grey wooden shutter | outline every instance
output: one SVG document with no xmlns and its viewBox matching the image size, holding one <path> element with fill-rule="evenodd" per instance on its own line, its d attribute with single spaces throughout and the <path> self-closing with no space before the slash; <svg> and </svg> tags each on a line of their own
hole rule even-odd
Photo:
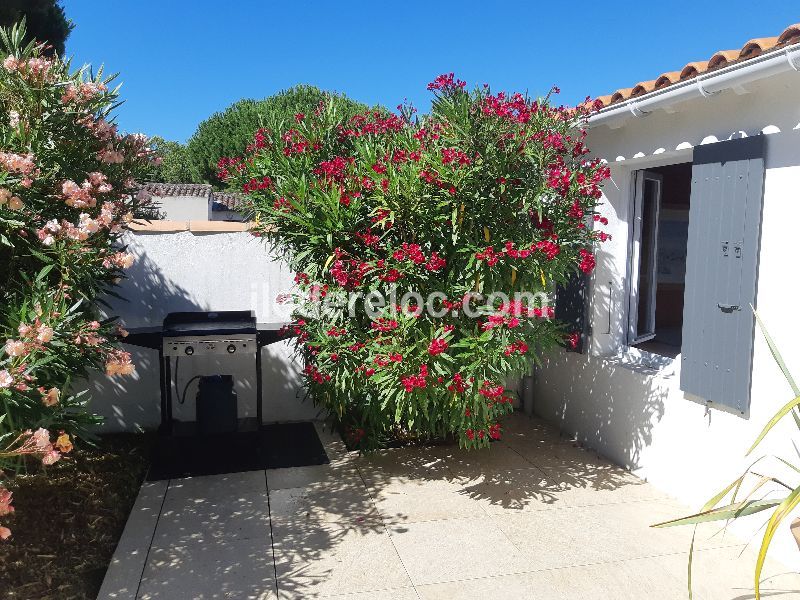
<svg viewBox="0 0 800 600">
<path fill-rule="evenodd" d="M 588 331 L 586 313 L 586 297 L 588 285 L 588 276 L 583 273 L 575 273 L 563 284 L 559 284 L 556 289 L 555 318 L 565 324 L 567 333 L 579 333 L 578 345 L 574 348 L 567 346 L 567 350 L 582 353 L 588 336 Z"/>
<path fill-rule="evenodd" d="M 765 136 L 756 136 L 695 147 L 693 160 L 682 339 L 681 389 L 720 406 L 742 414 L 749 412 L 754 328 L 754 315 L 749 305 L 755 306 L 764 177 Z"/>
</svg>

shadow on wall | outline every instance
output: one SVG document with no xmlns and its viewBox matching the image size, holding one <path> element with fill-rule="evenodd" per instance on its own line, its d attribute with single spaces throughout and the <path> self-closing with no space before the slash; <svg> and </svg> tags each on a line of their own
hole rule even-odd
<svg viewBox="0 0 800 600">
<path fill-rule="evenodd" d="M 124 349 L 130 352 L 137 371 L 133 375 L 125 377 L 110 377 L 101 372 L 91 373 L 87 383 L 92 397 L 90 409 L 106 418 L 100 430 L 114 431 L 151 430 L 160 424 L 160 390 L 158 354 L 156 350 L 123 344 Z M 134 265 L 125 273 L 125 278 L 114 291 L 122 297 L 107 297 L 103 300 L 109 304 L 100 308 L 107 315 L 119 316 L 121 325 L 130 329 L 149 326 L 156 326 L 161 323 L 146 320 L 148 315 L 161 314 L 163 306 L 168 306 L 172 310 L 204 310 L 192 300 L 188 291 L 163 277 L 159 268 L 147 255 L 138 255 Z"/>
<path fill-rule="evenodd" d="M 546 357 L 543 367 L 536 370 L 534 409 L 537 415 L 559 424 L 563 433 L 596 450 L 616 463 L 631 469 L 639 468 L 643 450 L 651 444 L 653 428 L 664 417 L 664 404 L 671 387 L 677 384 L 677 376 L 661 372 L 656 376 L 658 358 L 612 357 L 624 345 L 627 329 L 625 316 L 627 312 L 624 274 L 620 274 L 611 258 L 611 251 L 600 252 L 592 290 L 591 311 L 593 339 L 590 353 L 578 354 L 555 350 Z M 609 357 L 592 356 L 591 352 L 598 352 Z"/>
</svg>

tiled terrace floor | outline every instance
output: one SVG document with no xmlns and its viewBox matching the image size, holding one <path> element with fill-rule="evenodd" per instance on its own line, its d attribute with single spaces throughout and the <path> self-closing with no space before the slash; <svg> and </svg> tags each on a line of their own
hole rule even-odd
<svg viewBox="0 0 800 600">
<path fill-rule="evenodd" d="M 368 459 L 347 453 L 335 436 L 320 432 L 332 462 L 326 466 L 252 472 L 144 484 L 99 595 L 100 599 L 271 599 L 406 600 L 419 599 L 654 600 L 686 598 L 686 570 L 691 528 L 651 529 L 649 524 L 687 513 L 688 509 L 622 470 L 559 438 L 555 430 L 519 415 L 507 424 L 504 439 L 488 451 L 464 453 L 453 447 L 390 450 Z M 699 530 L 695 560 L 695 598 L 702 600 L 743 600 L 752 597 L 753 552 L 717 526 Z M 784 600 L 800 598 L 800 576 L 768 562 L 765 598 Z"/>
</svg>

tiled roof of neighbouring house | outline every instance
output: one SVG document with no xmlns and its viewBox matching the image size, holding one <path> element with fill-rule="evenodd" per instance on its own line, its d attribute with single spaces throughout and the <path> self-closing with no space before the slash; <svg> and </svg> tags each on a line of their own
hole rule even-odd
<svg viewBox="0 0 800 600">
<path fill-rule="evenodd" d="M 777 37 L 756 38 L 749 41 L 738 50 L 721 50 L 717 52 L 707 60 L 692 62 L 687 63 L 681 70 L 664 73 L 655 79 L 639 83 L 633 87 L 618 90 L 612 94 L 599 97 L 598 100 L 606 107 L 659 90 L 666 88 L 672 85 L 727 66 L 749 60 L 763 54 L 783 48 L 790 45 L 800 43 L 800 24 L 795 24 L 785 28 Z"/>
<path fill-rule="evenodd" d="M 212 201 L 212 210 L 217 211 L 231 210 L 233 211 L 238 210 L 241 206 L 244 198 L 239 194 L 232 192 L 228 192 L 214 191 L 210 184 L 168 183 L 146 182 L 140 188 L 155 197 L 176 196 L 189 196 L 206 197 L 210 196 Z"/>
<path fill-rule="evenodd" d="M 218 192 L 216 191 L 212 193 L 213 204 L 211 209 L 216 210 L 236 210 L 240 208 L 243 202 L 243 198 L 242 195 L 232 192 Z"/>
<path fill-rule="evenodd" d="M 206 196 L 210 194 L 213 187 L 209 184 L 170 183 L 161 183 L 149 182 L 142 185 L 142 189 L 155 196 Z"/>
</svg>

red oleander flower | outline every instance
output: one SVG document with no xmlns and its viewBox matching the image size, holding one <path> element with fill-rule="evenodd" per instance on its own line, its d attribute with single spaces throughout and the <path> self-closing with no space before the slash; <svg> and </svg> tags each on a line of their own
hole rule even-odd
<svg viewBox="0 0 800 600">
<path fill-rule="evenodd" d="M 445 339 L 441 338 L 434 338 L 430 343 L 428 347 L 428 354 L 434 356 L 442 353 L 446 351 L 449 345 Z"/>
<path fill-rule="evenodd" d="M 596 260 L 594 256 L 591 252 L 587 250 L 582 248 L 579 252 L 580 257 L 580 261 L 579 266 L 580 270 L 587 274 L 591 273 L 594 269 L 596 265 Z"/>
</svg>

